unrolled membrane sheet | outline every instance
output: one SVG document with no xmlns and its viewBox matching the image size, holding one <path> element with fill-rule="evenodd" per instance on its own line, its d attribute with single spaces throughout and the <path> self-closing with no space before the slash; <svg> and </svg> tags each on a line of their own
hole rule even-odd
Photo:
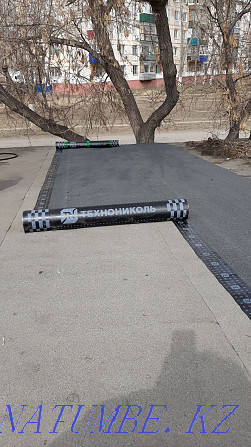
<svg viewBox="0 0 251 447">
<path fill-rule="evenodd" d="M 187 219 L 189 212 L 189 206 L 186 199 L 178 199 L 174 200 L 169 200 L 158 202 L 122 204 L 101 206 L 55 209 L 35 210 L 23 211 L 23 226 L 25 233 L 53 230 L 60 230 L 103 225 L 126 224 L 131 224 L 135 223 L 174 220 L 183 220 Z"/>
<path fill-rule="evenodd" d="M 105 140 L 103 141 L 93 141 L 73 142 L 66 142 L 68 141 L 62 142 L 56 142 L 56 149 L 66 149 L 87 148 L 93 148 L 118 147 L 119 145 L 119 141 L 117 140 Z"/>
</svg>

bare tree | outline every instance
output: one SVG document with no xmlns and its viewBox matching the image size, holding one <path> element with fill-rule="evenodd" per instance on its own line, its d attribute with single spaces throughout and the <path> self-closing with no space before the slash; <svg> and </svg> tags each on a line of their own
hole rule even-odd
<svg viewBox="0 0 251 447">
<path fill-rule="evenodd" d="M 196 7 L 198 18 L 203 16 L 203 22 L 198 21 L 200 29 L 204 34 L 208 36 L 210 42 L 209 47 L 211 67 L 217 68 L 217 72 L 220 76 L 216 78 L 217 86 L 221 92 L 229 118 L 229 131 L 226 140 L 233 140 L 239 138 L 240 130 L 245 127 L 247 120 L 251 113 L 251 100 L 250 89 L 248 90 L 248 80 L 251 74 L 250 55 L 250 24 L 251 0 L 206 0 Z"/>
<path fill-rule="evenodd" d="M 40 1 L 12 0 L 5 0 L 0 2 L 0 13 L 1 17 L 0 36 L 1 40 L 0 53 L 0 57 L 2 72 L 5 76 L 6 80 L 6 85 L 0 83 L 0 101 L 6 105 L 10 110 L 20 115 L 45 131 L 59 136 L 69 140 L 79 140 L 84 137 L 71 130 L 64 124 L 60 124 L 60 117 L 56 117 L 56 111 L 47 94 L 46 88 L 49 84 L 50 72 L 50 49 L 43 42 L 44 36 L 52 24 L 53 10 L 53 4 L 52 0 L 45 2 Z M 40 94 L 36 91 L 40 86 Z M 38 111 L 33 111 L 35 105 Z"/>
<path fill-rule="evenodd" d="M 62 113 L 46 88 L 50 86 L 51 71 L 57 57 L 57 65 L 68 66 L 68 80 L 74 76 L 79 84 L 89 81 L 93 90 L 97 95 L 91 95 L 92 101 L 98 94 L 99 102 L 101 96 L 105 101 L 108 97 L 103 86 L 108 78 L 114 87 L 109 90 L 115 108 L 120 101 L 115 102 L 113 92 L 118 94 L 135 136 L 137 143 L 145 143 L 154 141 L 155 130 L 176 105 L 179 95 L 176 85 L 176 67 L 173 60 L 173 52 L 166 10 L 167 0 L 149 0 L 145 3 L 150 4 L 155 21 L 158 38 L 158 48 L 160 61 L 162 66 L 165 88 L 165 98 L 161 105 L 144 122 L 133 94 L 115 56 L 110 36 L 111 28 L 123 23 L 127 30 L 135 25 L 128 5 L 133 1 L 114 0 L 13 0 L 0 0 L 1 27 L 0 25 L 2 43 L 0 53 L 2 68 L 6 78 L 6 86 L 0 83 L 0 100 L 13 111 L 24 117 L 45 131 L 49 132 L 69 140 L 78 141 L 84 137 L 76 133 L 67 126 L 67 115 Z M 82 75 L 83 70 L 88 64 L 87 53 L 97 60 L 106 75 L 100 84 L 93 82 L 93 76 Z M 96 41 L 86 32 L 91 27 Z M 28 105 L 36 103 L 35 111 Z M 137 6 L 141 7 L 141 1 L 134 1 Z M 36 93 L 40 85 L 40 95 Z"/>
</svg>

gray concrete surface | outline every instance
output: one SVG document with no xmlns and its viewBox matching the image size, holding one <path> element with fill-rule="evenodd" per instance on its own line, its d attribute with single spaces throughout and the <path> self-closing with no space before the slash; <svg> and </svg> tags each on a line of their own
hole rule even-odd
<svg viewBox="0 0 251 447">
<path fill-rule="evenodd" d="M 35 135 L 2 137 L 0 140 L 0 148 L 28 147 L 54 145 L 56 141 L 61 141 L 62 139 L 56 136 L 49 134 L 44 134 L 40 135 Z M 176 130 L 164 131 L 161 129 L 156 131 L 155 138 L 156 142 L 175 142 L 198 141 L 212 136 L 212 132 L 192 128 L 191 130 Z M 120 126 L 122 127 L 115 126 L 113 130 L 109 132 L 101 131 L 95 135 L 94 130 L 90 138 L 93 139 L 118 139 L 121 144 L 135 144 L 135 138 L 130 127 L 131 126 Z M 226 131 L 219 131 L 215 130 L 214 134 L 223 139 L 226 135 Z M 241 136 L 247 138 L 246 134 L 242 131 Z"/>
<path fill-rule="evenodd" d="M 250 321 L 198 258 L 171 222 L 31 234 L 24 234 L 21 222 L 22 210 L 33 208 L 54 151 L 46 147 L 32 150 L 27 159 L 27 150 L 20 152 L 20 157 L 1 166 L 0 174 L 9 181 L 1 192 L 1 209 L 11 208 L 3 227 L 0 257 L 1 262 L 0 365 L 0 425 L 3 419 L 6 404 L 12 405 L 13 417 L 16 423 L 22 406 L 27 404 L 13 434 L 7 417 L 1 427 L 0 442 L 3 447 L 34 447 L 46 445 L 53 447 L 84 446 L 156 446 L 248 447 L 250 440 L 250 344 L 251 334 Z M 86 425 L 92 405 L 105 405 L 105 421 L 118 405 L 138 405 L 143 407 L 135 433 L 99 433 L 98 422 L 91 434 L 100 408 L 95 407 L 96 411 L 87 430 Z M 201 434 L 202 428 L 200 421 L 194 423 L 193 434 L 187 433 L 196 411 L 196 405 L 205 405 L 205 411 L 212 405 L 217 405 L 205 418 L 206 433 Z M 139 434 L 149 410 L 149 405 L 167 405 L 167 411 L 156 408 L 152 417 L 161 416 L 159 421 L 150 420 L 147 429 L 155 432 L 160 425 L 162 429 L 156 434 Z M 238 409 L 219 429 L 223 434 L 210 433 L 233 407 L 221 409 L 223 405 L 239 405 Z M 42 405 L 40 433 L 35 433 L 38 424 L 27 424 L 23 433 L 19 433 L 40 405 Z M 52 433 L 60 409 L 52 410 L 54 405 L 73 405 L 66 408 L 56 433 Z M 79 405 L 85 405 L 75 427 L 75 433 L 71 433 L 71 426 Z M 131 432 L 135 423 L 130 420 L 125 423 L 123 431 Z M 111 432 L 118 431 L 120 424 L 114 423 Z M 126 414 L 123 406 L 119 421 Z M 163 431 L 170 426 L 170 434 Z M 36 412 L 33 422 L 39 420 Z"/>
</svg>

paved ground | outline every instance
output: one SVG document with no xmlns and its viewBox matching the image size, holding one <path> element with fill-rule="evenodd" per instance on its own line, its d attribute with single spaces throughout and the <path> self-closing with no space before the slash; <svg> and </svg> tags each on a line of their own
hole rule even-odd
<svg viewBox="0 0 251 447">
<path fill-rule="evenodd" d="M 0 139 L 0 147 L 3 148 L 28 147 L 54 145 L 56 141 L 62 140 L 56 136 L 46 134 L 46 135 L 29 136 L 8 137 Z M 156 142 L 170 142 L 179 141 L 198 140 L 209 137 L 210 133 L 202 130 L 196 131 L 193 130 L 189 131 L 183 131 L 178 131 L 160 132 L 156 131 Z M 98 139 L 100 140 L 104 138 L 107 139 L 117 139 L 119 140 L 121 144 L 135 144 L 135 138 L 129 126 L 125 127 L 116 127 L 112 133 L 113 134 L 105 132 L 99 135 L 95 135 L 93 132 L 92 138 L 93 140 Z"/>
<path fill-rule="evenodd" d="M 250 442 L 249 408 L 250 396 L 250 321 L 197 257 L 171 222 L 117 227 L 95 228 L 27 235 L 23 233 L 21 222 L 22 210 L 33 208 L 55 149 L 40 148 L 20 150 L 20 157 L 0 166 L 0 174 L 7 187 L 0 192 L 4 218 L 0 223 L 3 242 L 1 248 L 1 308 L 0 321 L 1 341 L 0 424 L 3 419 L 6 404 L 12 404 L 13 416 L 16 423 L 21 410 L 21 405 L 27 404 L 16 428 L 19 432 L 41 404 L 41 419 L 40 434 L 36 423 L 26 425 L 24 433 L 12 432 L 10 422 L 6 419 L 1 428 L 1 447 L 34 447 L 48 445 L 52 447 L 85 446 L 158 446 L 247 447 Z M 94 407 L 93 417 L 85 431 L 92 405 L 105 405 L 105 421 L 118 405 L 122 405 L 117 418 L 121 422 L 128 404 L 140 406 L 132 408 L 138 413 L 142 410 L 135 433 L 99 434 L 99 426 L 95 424 L 100 408 Z M 217 405 L 205 417 L 205 433 L 201 435 L 202 427 L 200 420 L 190 427 L 196 411 L 196 405 L 205 405 L 205 411 L 212 405 Z M 155 431 L 161 427 L 157 434 L 140 433 L 149 412 L 149 405 L 167 405 L 167 410 L 158 406 L 150 417 L 156 418 L 161 414 L 159 421 L 150 419 L 144 431 Z M 122 428 L 117 421 L 111 427 L 110 432 L 131 432 L 135 425 L 134 420 L 127 420 Z M 224 434 L 211 433 L 233 407 L 220 408 L 224 405 L 239 405 L 236 411 L 217 429 Z M 51 411 L 54 405 L 73 405 L 66 408 L 57 429 L 52 433 L 60 408 Z M 71 433 L 71 426 L 77 413 L 78 405 L 84 405 L 74 428 L 75 433 Z M 37 412 L 32 422 L 39 420 Z M 165 434 L 168 425 L 170 432 Z"/>
<path fill-rule="evenodd" d="M 193 127 L 188 130 L 168 130 L 170 131 L 157 130 L 155 134 L 155 141 L 158 142 L 168 142 L 166 143 L 193 141 L 198 141 L 212 136 L 212 132 Z M 30 147 L 54 145 L 56 141 L 61 141 L 59 137 L 47 134 L 42 135 L 20 136 L 11 136 L 0 139 L 0 148 Z M 99 139 L 118 139 L 121 144 L 135 144 L 135 138 L 129 125 L 124 126 L 115 126 L 112 132 L 105 132 L 95 135 L 94 131 L 91 136 L 92 140 Z M 227 132 L 214 130 L 213 133 L 220 138 L 224 138 L 227 134 Z M 241 132 L 239 136 L 247 138 L 246 132 Z"/>
</svg>

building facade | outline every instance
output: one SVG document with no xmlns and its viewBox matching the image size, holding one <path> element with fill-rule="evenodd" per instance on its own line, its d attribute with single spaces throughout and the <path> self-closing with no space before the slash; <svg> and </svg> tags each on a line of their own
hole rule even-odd
<svg viewBox="0 0 251 447">
<path fill-rule="evenodd" d="M 110 39 L 112 44 L 114 53 L 129 84 L 140 87 L 145 86 L 143 81 L 154 81 L 152 85 L 161 85 L 163 82 L 163 75 L 162 68 L 159 57 L 158 40 L 156 28 L 151 8 L 148 3 L 138 5 L 138 3 L 130 3 L 129 7 L 132 26 L 128 27 L 126 23 L 112 24 L 109 28 Z M 186 0 L 169 0 L 168 5 L 166 8 L 173 46 L 174 61 L 177 67 L 177 75 L 180 79 L 187 71 L 187 52 L 188 18 L 189 8 Z M 60 61 L 56 58 L 51 60 L 52 66 L 51 73 L 52 83 L 65 83 L 66 81 L 72 84 L 80 82 L 75 75 L 76 67 L 72 69 L 72 62 L 62 55 Z M 98 61 L 91 54 L 87 54 L 88 63 L 81 71 L 81 75 L 83 82 L 89 78 L 93 81 L 99 82 L 106 76 Z M 95 50 L 98 51 L 95 36 L 91 26 L 91 21 L 87 21 L 85 32 L 90 43 Z M 57 52 L 57 46 L 52 50 L 52 54 Z M 149 82 L 145 83 L 148 86 Z"/>
<path fill-rule="evenodd" d="M 128 6 L 130 13 L 128 20 L 110 23 L 109 32 L 115 56 L 129 84 L 135 88 L 142 88 L 149 85 L 149 80 L 153 86 L 163 85 L 163 74 L 159 57 L 158 40 L 154 18 L 150 5 L 145 3 L 130 2 Z M 217 40 L 217 29 L 210 38 L 208 31 L 208 20 L 203 11 L 205 0 L 169 0 L 167 7 L 167 15 L 173 47 L 173 55 L 177 70 L 177 78 L 181 83 L 186 77 L 217 74 L 220 70 L 217 61 L 220 57 L 213 42 Z M 90 81 L 99 82 L 105 78 L 109 80 L 97 60 L 90 54 L 86 53 L 84 67 L 81 62 L 76 68 L 76 57 L 73 65 L 73 58 L 61 57 L 60 61 L 52 56 L 51 80 L 53 84 L 71 84 L 86 83 Z M 236 40 L 236 60 L 243 59 L 244 70 L 250 66 L 250 53 L 247 49 L 246 36 L 250 36 L 250 13 L 234 26 L 233 34 Z M 91 22 L 88 18 L 88 11 L 82 11 L 81 14 L 86 16 L 85 28 L 85 34 L 92 47 L 98 52 L 96 41 Z M 239 0 L 239 9 L 244 2 Z"/>
</svg>

